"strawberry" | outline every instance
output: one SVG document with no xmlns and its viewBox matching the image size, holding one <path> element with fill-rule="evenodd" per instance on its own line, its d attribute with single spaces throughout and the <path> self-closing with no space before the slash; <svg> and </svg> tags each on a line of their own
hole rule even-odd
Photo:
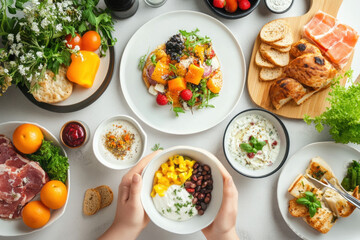
<svg viewBox="0 0 360 240">
<path fill-rule="evenodd" d="M 168 102 L 168 100 L 166 96 L 162 94 L 159 93 L 157 96 L 156 101 L 158 105 L 166 105 Z"/>
<path fill-rule="evenodd" d="M 251 6 L 250 2 L 247 0 L 238 0 L 238 4 L 240 9 L 243 10 L 248 10 Z"/>
<path fill-rule="evenodd" d="M 219 8 L 224 8 L 226 1 L 224 0 L 214 0 L 213 3 L 214 7 Z"/>
<path fill-rule="evenodd" d="M 192 98 L 192 94 L 193 95 L 191 90 L 187 89 L 185 89 L 181 91 L 180 96 L 184 101 L 188 101 Z"/>
</svg>

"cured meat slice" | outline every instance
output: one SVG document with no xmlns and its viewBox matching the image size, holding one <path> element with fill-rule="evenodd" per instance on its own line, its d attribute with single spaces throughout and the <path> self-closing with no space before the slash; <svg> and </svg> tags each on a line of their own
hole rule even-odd
<svg viewBox="0 0 360 240">
<path fill-rule="evenodd" d="M 3 135 L 0 135 L 0 218 L 14 219 L 21 216 L 21 210 L 24 205 L 35 197 L 37 193 L 39 193 L 43 185 L 48 181 L 48 177 L 44 170 L 40 166 L 37 162 L 31 161 L 17 153 L 10 140 Z"/>
<path fill-rule="evenodd" d="M 321 12 L 316 13 L 315 15 L 304 28 L 304 34 L 308 39 L 312 40 L 329 59 L 336 67 L 342 68 L 346 65 L 351 55 L 358 40 L 359 36 L 355 30 L 349 26 L 341 23 L 335 18 L 330 15 L 320 11 Z"/>
</svg>

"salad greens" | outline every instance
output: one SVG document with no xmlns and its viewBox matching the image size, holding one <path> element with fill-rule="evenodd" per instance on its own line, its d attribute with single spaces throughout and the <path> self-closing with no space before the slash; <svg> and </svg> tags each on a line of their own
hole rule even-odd
<svg viewBox="0 0 360 240">
<path fill-rule="evenodd" d="M 0 49 L 0 95 L 5 92 L 11 84 L 19 84 L 27 86 L 31 90 L 38 88 L 37 81 L 45 75 L 46 68 L 57 74 L 61 65 L 69 66 L 71 59 L 71 53 L 76 53 L 79 49 L 71 49 L 66 46 L 65 37 L 70 34 L 73 36 L 77 33 L 81 34 L 89 30 L 95 30 L 101 35 L 101 41 L 100 52 L 103 57 L 110 46 L 113 46 L 116 41 L 111 34 L 114 29 L 114 24 L 111 16 L 108 10 L 104 10 L 96 7 L 98 0 L 74 0 L 70 1 L 50 0 L 0 0 L 0 35 L 4 47 Z"/>
<path fill-rule="evenodd" d="M 38 151 L 32 154 L 26 155 L 30 160 L 38 162 L 45 172 L 47 173 L 51 180 L 58 180 L 65 183 L 67 176 L 67 172 L 69 167 L 68 158 L 60 154 L 60 147 L 56 146 L 50 141 L 43 140 L 43 143 Z"/>
<path fill-rule="evenodd" d="M 145 55 L 141 56 L 138 64 L 138 69 L 142 71 L 144 68 L 146 61 L 147 54 L 143 54 Z"/>
<path fill-rule="evenodd" d="M 309 209 L 310 217 L 313 217 L 316 213 L 318 208 L 322 208 L 321 203 L 317 198 L 315 194 L 309 191 L 304 192 L 305 196 L 296 200 L 297 203 L 300 204 L 304 205 Z"/>
<path fill-rule="evenodd" d="M 164 148 L 160 146 L 160 143 L 156 143 L 158 144 L 155 144 L 153 148 L 151 148 L 152 151 L 163 150 Z"/>
<path fill-rule="evenodd" d="M 265 141 L 260 141 L 256 138 L 253 136 L 251 136 L 249 143 L 244 143 L 240 144 L 241 149 L 248 153 L 256 153 L 261 150 L 262 150 L 266 143 Z"/>
<path fill-rule="evenodd" d="M 349 191 L 353 191 L 356 187 L 360 185 L 360 162 L 353 160 L 353 161 L 349 166 L 347 170 L 347 174 L 346 175 L 341 183 L 341 184 L 345 190 Z"/>
<path fill-rule="evenodd" d="M 305 114 L 304 121 L 308 124 L 314 123 L 316 128 L 319 132 L 323 131 L 325 125 L 329 126 L 330 130 L 329 131 L 334 140 L 337 142 L 346 144 L 350 142 L 360 144 L 360 84 L 354 84 L 347 88 L 337 83 L 343 77 L 347 77 L 352 78 L 352 71 L 348 71 L 344 75 L 334 79 L 335 84 L 331 86 L 332 91 L 329 94 L 330 98 L 326 99 L 330 102 L 331 106 L 326 109 L 326 111 L 319 116 L 313 118 Z"/>
<path fill-rule="evenodd" d="M 197 45 L 206 44 L 211 42 L 211 39 L 208 37 L 207 36 L 203 37 L 197 34 L 200 30 L 197 28 L 193 31 L 188 32 L 185 30 L 179 30 L 179 31 L 186 39 L 184 43 L 184 45 L 188 51 L 193 51 L 195 46 Z"/>
</svg>

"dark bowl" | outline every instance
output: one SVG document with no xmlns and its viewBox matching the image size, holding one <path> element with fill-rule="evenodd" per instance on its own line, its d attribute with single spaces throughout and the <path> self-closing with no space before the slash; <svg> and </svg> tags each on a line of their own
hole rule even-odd
<svg viewBox="0 0 360 240">
<path fill-rule="evenodd" d="M 261 0 L 249 0 L 250 4 L 251 2 L 251 7 L 248 9 L 244 11 L 238 8 L 236 12 L 232 13 L 227 12 L 224 8 L 220 9 L 221 8 L 217 8 L 212 5 L 213 0 L 205 0 L 205 2 L 210 9 L 211 10 L 216 14 L 221 17 L 229 19 L 236 19 L 244 17 L 251 13 L 254 9 L 256 9 L 259 4 Z"/>
</svg>

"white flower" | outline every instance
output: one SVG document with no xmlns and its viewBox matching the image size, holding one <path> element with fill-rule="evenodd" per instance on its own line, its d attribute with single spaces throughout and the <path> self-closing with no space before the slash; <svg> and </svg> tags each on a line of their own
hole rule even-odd
<svg viewBox="0 0 360 240">
<path fill-rule="evenodd" d="M 36 55 L 40 58 L 42 58 L 44 54 L 42 54 L 44 53 L 39 51 L 35 53 L 37 54 Z"/>
<path fill-rule="evenodd" d="M 21 32 L 17 33 L 16 37 L 16 41 L 19 42 L 21 41 L 21 37 L 20 33 Z"/>
<path fill-rule="evenodd" d="M 12 43 L 14 40 L 14 35 L 12 34 L 8 34 L 8 41 Z"/>
<path fill-rule="evenodd" d="M 19 56 L 20 52 L 19 50 L 15 50 L 14 52 L 17 58 Z"/>
<path fill-rule="evenodd" d="M 38 67 L 38 70 L 42 70 L 43 66 L 43 64 L 41 62 Z"/>
<path fill-rule="evenodd" d="M 74 49 L 76 52 L 80 50 L 80 48 L 77 44 L 74 48 Z"/>
<path fill-rule="evenodd" d="M 22 43 L 18 43 L 16 47 L 17 50 L 22 50 L 23 46 L 23 44 Z"/>
<path fill-rule="evenodd" d="M 4 71 L 5 74 L 8 74 L 9 72 L 9 70 L 5 68 Z"/>
<path fill-rule="evenodd" d="M 35 57 L 32 51 L 31 51 L 27 53 L 26 54 L 26 58 L 31 59 L 35 59 Z"/>
<path fill-rule="evenodd" d="M 23 54 L 20 58 L 20 62 L 25 62 L 25 56 Z"/>
<path fill-rule="evenodd" d="M 32 0 L 32 4 L 37 5 L 39 5 L 40 4 L 38 0 Z"/>
<path fill-rule="evenodd" d="M 30 75 L 30 76 L 26 78 L 30 83 L 32 79 L 32 75 Z"/>
<path fill-rule="evenodd" d="M 26 73 L 25 74 L 25 69 L 23 65 L 19 65 L 18 69 L 19 69 L 20 74 L 24 76 Z"/>
<path fill-rule="evenodd" d="M 50 23 L 50 21 L 46 18 L 44 18 L 41 22 L 41 24 L 40 24 L 43 29 L 45 29 Z"/>
<path fill-rule="evenodd" d="M 57 32 L 61 32 L 63 29 L 63 28 L 62 24 L 58 23 L 60 24 L 57 24 L 55 28 Z"/>
<path fill-rule="evenodd" d="M 16 66 L 16 62 L 14 61 L 10 61 L 10 66 L 12 67 Z"/>
<path fill-rule="evenodd" d="M 72 48 L 72 45 L 71 44 L 67 44 L 68 49 L 69 48 Z"/>
<path fill-rule="evenodd" d="M 38 24 L 36 22 L 32 22 L 32 27 L 31 28 L 35 33 L 39 33 L 40 31 L 38 27 Z"/>
<path fill-rule="evenodd" d="M 66 16 L 64 19 L 64 21 L 71 22 L 72 21 L 70 17 L 71 16 Z"/>
</svg>

